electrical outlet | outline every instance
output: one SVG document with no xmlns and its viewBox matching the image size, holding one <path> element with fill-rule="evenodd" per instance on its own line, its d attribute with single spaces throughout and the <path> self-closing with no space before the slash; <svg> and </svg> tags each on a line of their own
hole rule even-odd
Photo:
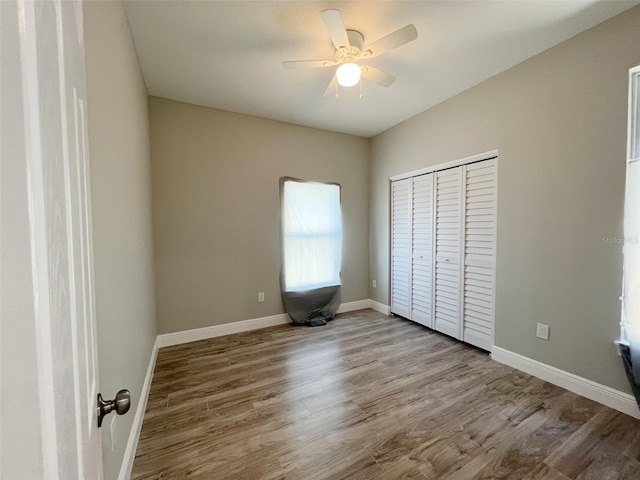
<svg viewBox="0 0 640 480">
<path fill-rule="evenodd" d="M 110 446 L 111 452 L 114 452 L 116 443 L 117 443 L 117 431 L 116 424 L 117 416 L 114 416 L 111 421 L 110 424 L 110 438 L 111 442 Z"/>
<path fill-rule="evenodd" d="M 257 298 L 258 303 L 260 303 L 264 302 L 264 292 L 258 292 L 258 300 Z"/>
<path fill-rule="evenodd" d="M 372 280 L 372 288 L 377 288 L 377 282 L 374 278 L 374 280 Z"/>
<path fill-rule="evenodd" d="M 536 336 L 539 338 L 547 340 L 549 339 L 550 328 L 549 325 L 544 324 L 540 323 L 537 323 L 537 327 Z"/>
</svg>

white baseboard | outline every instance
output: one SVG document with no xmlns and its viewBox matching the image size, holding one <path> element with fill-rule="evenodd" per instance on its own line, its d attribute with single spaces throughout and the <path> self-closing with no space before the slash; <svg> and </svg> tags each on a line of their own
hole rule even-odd
<svg viewBox="0 0 640 480">
<path fill-rule="evenodd" d="M 369 308 L 371 308 L 381 313 L 386 315 L 390 315 L 390 306 L 378 302 L 370 299 L 369 302 Z"/>
<path fill-rule="evenodd" d="M 129 480 L 131 473 L 134 461 L 147 404 L 159 346 L 157 337 L 151 353 L 148 367 L 135 414 L 124 455 L 120 471 L 118 476 L 118 480 Z"/>
<path fill-rule="evenodd" d="M 633 396 L 587 379 L 501 348 L 494 345 L 491 354 L 492 359 L 512 367 L 573 392 L 636 418 L 640 418 L 640 411 Z"/>
<path fill-rule="evenodd" d="M 270 316 L 233 322 L 201 328 L 159 335 L 158 336 L 158 343 L 159 347 L 163 347 L 175 345 L 222 336 L 254 330 L 268 327 L 290 323 L 290 317 L 286 314 L 278 314 Z"/>
<path fill-rule="evenodd" d="M 291 321 L 287 314 L 283 313 L 270 316 L 233 322 L 201 328 L 165 334 L 157 335 L 158 348 L 175 345 L 222 336 L 290 323 Z M 380 303 L 367 299 L 344 303 L 340 305 L 337 313 L 343 313 L 362 309 L 371 308 L 387 315 L 389 314 L 389 307 Z"/>
<path fill-rule="evenodd" d="M 363 309 L 370 308 L 370 299 L 362 300 L 344 303 L 341 304 L 337 311 L 338 314 L 343 313 L 359 310 Z"/>
</svg>

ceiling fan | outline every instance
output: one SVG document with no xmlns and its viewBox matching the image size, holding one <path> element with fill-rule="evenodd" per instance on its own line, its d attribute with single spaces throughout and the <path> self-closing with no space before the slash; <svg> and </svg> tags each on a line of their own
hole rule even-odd
<svg viewBox="0 0 640 480">
<path fill-rule="evenodd" d="M 395 77 L 370 65 L 361 65 L 360 61 L 378 56 L 413 41 L 417 38 L 417 31 L 414 25 L 410 24 L 391 33 L 364 47 L 364 37 L 360 32 L 346 29 L 340 12 L 334 9 L 322 10 L 322 16 L 336 51 L 334 59 L 330 60 L 316 60 L 286 61 L 282 63 L 284 68 L 320 68 L 337 66 L 336 71 L 323 96 L 329 96 L 333 92 L 337 92 L 337 86 L 350 87 L 360 83 L 362 77 L 381 86 L 388 87 L 395 81 Z"/>
</svg>

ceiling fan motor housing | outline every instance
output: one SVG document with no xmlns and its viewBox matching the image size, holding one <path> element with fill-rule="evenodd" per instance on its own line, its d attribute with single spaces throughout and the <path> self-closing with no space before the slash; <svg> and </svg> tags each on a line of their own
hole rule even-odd
<svg viewBox="0 0 640 480">
<path fill-rule="evenodd" d="M 351 46 L 353 47 L 357 47 L 358 50 L 361 51 L 363 47 L 364 43 L 364 39 L 363 35 L 359 32 L 354 30 L 347 30 L 347 35 Z"/>
<path fill-rule="evenodd" d="M 337 48 L 335 59 L 339 64 L 348 63 L 355 63 L 360 59 L 366 57 L 371 53 L 368 50 L 363 52 L 362 50 L 364 42 L 364 37 L 360 32 L 353 30 L 347 30 L 347 34 L 350 44 L 349 46 L 341 46 L 338 50 Z"/>
</svg>

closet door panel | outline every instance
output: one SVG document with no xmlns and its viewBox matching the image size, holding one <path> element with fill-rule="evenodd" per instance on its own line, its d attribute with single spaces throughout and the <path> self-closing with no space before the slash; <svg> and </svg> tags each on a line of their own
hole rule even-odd
<svg viewBox="0 0 640 480">
<path fill-rule="evenodd" d="M 411 179 L 398 180 L 391 183 L 391 274 L 391 312 L 410 319 L 411 301 L 411 239 L 412 235 L 411 228 Z"/>
<path fill-rule="evenodd" d="M 435 239 L 435 302 L 434 329 L 460 339 L 460 320 L 461 316 L 460 307 L 460 263 L 462 251 L 462 214 L 463 210 L 462 199 L 462 167 L 436 172 Z"/>
<path fill-rule="evenodd" d="M 495 311 L 495 276 L 497 165 L 496 158 L 466 166 L 465 179 L 465 219 L 464 271 L 463 340 L 484 349 L 490 350 L 493 345 L 493 338 Z"/>
<path fill-rule="evenodd" d="M 412 178 L 412 292 L 411 319 L 428 327 L 432 327 L 432 301 L 433 291 L 432 287 L 433 269 L 432 261 L 433 253 L 433 173 Z"/>
</svg>

